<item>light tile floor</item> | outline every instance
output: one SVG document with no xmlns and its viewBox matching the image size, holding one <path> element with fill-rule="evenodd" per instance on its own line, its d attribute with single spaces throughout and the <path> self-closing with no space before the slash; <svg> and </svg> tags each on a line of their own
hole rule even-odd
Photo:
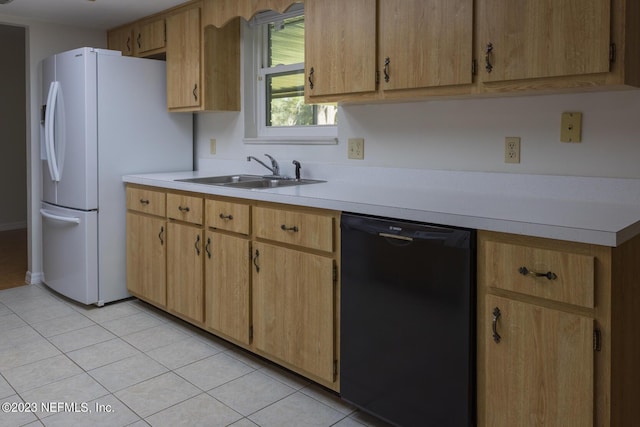
<svg viewBox="0 0 640 427">
<path fill-rule="evenodd" d="M 356 410 L 331 393 L 312 383 L 135 299 L 111 304 L 101 308 L 84 306 L 64 299 L 40 284 L 0 291 L 0 404 L 0 426 L 170 426 L 231 426 L 238 427 L 335 426 L 340 427 L 387 426 L 383 422 Z"/>
</svg>

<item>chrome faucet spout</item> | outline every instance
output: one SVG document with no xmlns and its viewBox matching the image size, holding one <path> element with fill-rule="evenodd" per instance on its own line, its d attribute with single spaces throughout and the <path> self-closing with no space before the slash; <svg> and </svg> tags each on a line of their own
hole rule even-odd
<svg viewBox="0 0 640 427">
<path fill-rule="evenodd" d="M 267 154 L 265 154 L 270 160 L 272 165 L 271 167 L 266 164 L 257 158 L 253 156 L 247 156 L 247 161 L 249 161 L 253 160 L 257 162 L 263 166 L 271 172 L 273 176 L 280 176 L 279 166 L 277 161 L 271 156 Z"/>
</svg>

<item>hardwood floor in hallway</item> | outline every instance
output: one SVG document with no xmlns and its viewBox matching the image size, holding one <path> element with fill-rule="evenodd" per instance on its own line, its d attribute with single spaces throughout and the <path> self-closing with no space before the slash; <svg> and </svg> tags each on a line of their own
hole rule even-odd
<svg viewBox="0 0 640 427">
<path fill-rule="evenodd" d="M 27 229 L 19 229 L 0 232 L 0 290 L 25 285 L 25 279 L 27 268 Z"/>
</svg>

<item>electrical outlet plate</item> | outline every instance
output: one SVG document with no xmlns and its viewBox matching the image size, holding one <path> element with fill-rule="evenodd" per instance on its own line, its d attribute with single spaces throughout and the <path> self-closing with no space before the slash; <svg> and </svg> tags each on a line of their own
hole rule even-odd
<svg viewBox="0 0 640 427">
<path fill-rule="evenodd" d="M 581 142 L 581 128 L 582 114 L 578 112 L 566 112 L 562 114 L 561 123 L 561 131 L 560 140 L 563 142 L 568 142 L 577 143 Z"/>
<path fill-rule="evenodd" d="M 356 159 L 360 160 L 364 159 L 364 138 L 348 138 L 348 159 Z"/>
<path fill-rule="evenodd" d="M 505 137 L 505 151 L 504 153 L 505 163 L 520 163 L 520 137 Z"/>
</svg>

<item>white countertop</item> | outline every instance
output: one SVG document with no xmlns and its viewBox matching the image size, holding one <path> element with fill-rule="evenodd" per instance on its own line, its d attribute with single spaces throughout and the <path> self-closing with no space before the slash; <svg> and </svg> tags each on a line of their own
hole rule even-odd
<svg viewBox="0 0 640 427">
<path fill-rule="evenodd" d="M 185 191 L 336 210 L 483 230 L 504 232 L 609 246 L 617 246 L 640 233 L 640 180 L 494 173 L 412 170 L 361 167 L 357 168 L 332 167 L 312 168 L 315 176 L 302 176 L 328 180 L 324 183 L 268 189 L 244 189 L 179 182 L 174 180 L 202 176 L 213 176 L 257 172 L 240 170 L 237 165 L 222 164 L 213 171 L 162 173 L 124 176 L 124 182 Z"/>
</svg>

